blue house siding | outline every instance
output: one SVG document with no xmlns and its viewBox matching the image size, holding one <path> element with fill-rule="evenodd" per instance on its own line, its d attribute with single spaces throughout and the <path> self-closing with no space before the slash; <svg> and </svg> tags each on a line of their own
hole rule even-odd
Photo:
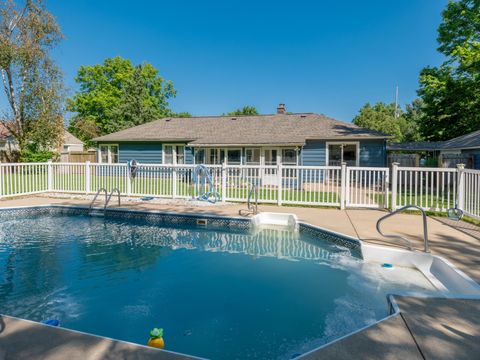
<svg viewBox="0 0 480 360">
<path fill-rule="evenodd" d="M 143 143 L 119 143 L 119 163 L 125 163 L 129 160 L 135 159 L 140 163 L 155 163 L 157 164 L 162 163 L 162 143 L 154 143 L 147 142 Z"/>
<path fill-rule="evenodd" d="M 359 140 L 359 165 L 367 167 L 382 167 L 386 166 L 386 142 L 382 139 L 377 140 Z M 301 164 L 305 166 L 324 166 L 327 164 L 326 157 L 326 140 L 307 140 L 306 144 L 303 148 L 301 155 Z"/>
<path fill-rule="evenodd" d="M 158 164 L 162 163 L 162 142 L 119 142 L 119 163 L 125 163 L 129 160 L 134 159 L 141 163 L 154 163 Z M 360 166 L 381 167 L 386 166 L 386 145 L 385 140 L 359 140 L 359 147 L 360 157 L 359 162 Z M 326 140 L 307 140 L 299 155 L 300 159 L 299 164 L 306 166 L 326 166 Z M 194 160 L 194 150 L 190 147 L 185 147 L 185 160 L 186 164 L 193 164 Z M 480 168 L 480 149 L 468 151 L 471 153 L 476 152 L 475 160 L 476 168 Z M 245 157 L 245 148 L 242 148 L 242 157 Z"/>
<path fill-rule="evenodd" d="M 190 147 L 186 147 L 185 150 L 185 163 L 188 164 L 193 164 L 194 162 L 194 152 L 193 148 Z"/>
<path fill-rule="evenodd" d="M 480 169 L 480 149 L 465 149 L 461 151 L 463 152 L 461 153 L 469 154 L 473 155 L 474 159 L 473 160 L 473 168 L 476 169 Z"/>
<path fill-rule="evenodd" d="M 301 159 L 300 164 L 306 166 L 326 166 L 326 142 L 323 140 L 307 140 L 305 145 L 302 150 L 301 155 Z"/>
<path fill-rule="evenodd" d="M 363 167 L 385 167 L 387 162 L 386 147 L 386 143 L 384 139 L 380 140 L 366 140 L 360 141 L 360 161 L 359 165 Z"/>
</svg>

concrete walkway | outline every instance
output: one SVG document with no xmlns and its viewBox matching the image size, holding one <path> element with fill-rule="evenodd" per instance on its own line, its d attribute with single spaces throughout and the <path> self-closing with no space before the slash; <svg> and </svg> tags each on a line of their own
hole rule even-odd
<svg viewBox="0 0 480 360">
<path fill-rule="evenodd" d="M 472 359 L 479 354 L 480 304 L 479 300 L 425 299 L 402 297 L 396 297 L 401 314 L 334 343 L 304 358 L 313 359 Z M 260 206 L 259 211 L 294 213 L 303 221 L 373 243 L 394 246 L 403 245 L 383 239 L 376 231 L 375 226 L 378 219 L 387 212 L 376 210 L 346 210 L 290 207 Z M 174 354 L 155 351 L 151 353 L 140 347 L 134 351 L 135 345 L 94 337 L 95 341 L 82 333 L 80 339 L 70 340 L 71 332 L 66 332 L 64 337 L 50 333 L 55 339 L 35 343 L 42 359 L 72 358 L 99 359 L 116 358 L 120 359 L 141 358 L 175 358 Z M 449 259 L 453 264 L 475 280 L 480 283 L 480 240 L 464 231 L 457 230 L 450 225 L 461 226 L 462 223 L 449 224 L 429 217 L 428 221 L 431 252 Z M 137 202 L 124 202 L 120 207 L 138 210 L 150 210 L 226 216 L 239 216 L 239 210 L 245 209 L 245 204 L 227 204 L 219 206 L 194 206 L 187 202 L 180 204 Z M 7 349 L 28 347 L 28 340 L 24 345 L 18 337 L 14 340 L 13 333 L 21 334 L 15 327 L 27 326 L 29 339 L 45 336 L 44 326 L 27 322 L 3 317 L 4 329 L 0 334 L 0 360 Z M 411 239 L 417 249 L 421 250 L 423 246 L 421 216 L 402 214 L 385 222 L 385 233 L 396 233 Z M 43 205 L 51 204 L 88 206 L 91 200 L 38 196 L 0 201 L 0 207 Z M 5 357 L 10 358 L 23 358 L 23 354 L 35 354 L 24 352 L 21 357 Z M 26 358 L 39 358 L 34 356 Z"/>
<path fill-rule="evenodd" d="M 342 360 L 356 359 L 383 360 L 403 359 L 414 360 L 418 359 L 437 360 L 464 360 L 479 359 L 480 349 L 480 300 L 447 299 L 441 298 L 423 298 L 395 296 L 395 300 L 400 309 L 399 314 L 355 334 L 335 342 L 325 347 L 301 357 L 301 360 L 327 360 L 331 359 Z"/>
<path fill-rule="evenodd" d="M 84 360 L 129 359 L 136 360 L 186 360 L 195 358 L 126 342 L 118 341 L 61 328 L 43 325 L 38 323 L 2 315 L 0 315 L 0 359 L 5 360 L 10 359 L 14 360 L 25 359 L 60 360 Z"/>
</svg>

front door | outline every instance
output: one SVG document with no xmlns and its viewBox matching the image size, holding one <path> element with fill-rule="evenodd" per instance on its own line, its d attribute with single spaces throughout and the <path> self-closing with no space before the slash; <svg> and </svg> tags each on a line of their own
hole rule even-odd
<svg viewBox="0 0 480 360">
<path fill-rule="evenodd" d="M 277 185 L 277 169 L 276 167 L 278 163 L 278 149 L 264 149 L 264 165 L 268 167 L 275 166 L 275 168 L 265 168 L 263 176 L 262 175 L 264 185 Z"/>
</svg>

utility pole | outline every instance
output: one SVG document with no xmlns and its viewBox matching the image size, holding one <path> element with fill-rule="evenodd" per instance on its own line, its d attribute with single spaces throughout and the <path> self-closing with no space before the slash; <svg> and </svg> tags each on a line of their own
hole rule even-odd
<svg viewBox="0 0 480 360">
<path fill-rule="evenodd" d="M 395 94 L 395 106 L 394 117 L 397 118 L 398 116 L 398 92 L 399 94 L 398 88 L 398 84 L 396 85 Z"/>
</svg>

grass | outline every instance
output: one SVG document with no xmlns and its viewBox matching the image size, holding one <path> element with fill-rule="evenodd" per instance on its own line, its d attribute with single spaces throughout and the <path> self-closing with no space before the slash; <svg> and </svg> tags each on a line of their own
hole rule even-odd
<svg viewBox="0 0 480 360">
<path fill-rule="evenodd" d="M 38 191 L 44 191 L 48 190 L 47 173 L 43 172 L 15 173 L 4 176 L 1 182 L 1 194 L 5 196 Z M 172 196 L 174 181 L 170 179 L 149 178 L 145 177 L 135 179 L 131 185 L 131 195 Z M 335 192 L 328 192 L 300 190 L 282 189 L 282 201 L 290 202 L 321 203 L 339 203 L 339 195 Z M 85 193 L 86 179 L 85 174 L 56 174 L 52 178 L 52 191 L 59 191 Z M 93 175 L 91 179 L 89 192 L 94 192 L 98 189 L 104 187 L 109 192 L 117 187 L 123 193 L 127 193 L 127 181 L 124 177 Z M 231 200 L 246 201 L 250 190 L 245 183 L 237 187 L 227 186 L 226 197 Z M 196 192 L 196 186 L 190 180 L 184 181 L 176 180 L 176 196 L 183 197 L 188 197 Z M 259 200 L 276 202 L 278 198 L 278 189 L 274 187 L 259 188 L 258 195 Z M 221 194 L 221 187 L 217 185 L 217 191 Z"/>
</svg>

